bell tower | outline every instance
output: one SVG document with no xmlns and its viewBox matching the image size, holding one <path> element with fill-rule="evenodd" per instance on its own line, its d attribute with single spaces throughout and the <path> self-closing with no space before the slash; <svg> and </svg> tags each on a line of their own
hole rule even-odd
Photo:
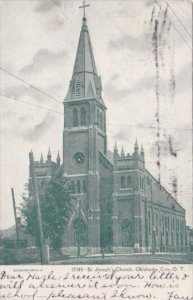
<svg viewBox="0 0 193 300">
<path fill-rule="evenodd" d="M 105 155 L 107 150 L 106 133 L 106 109 L 102 97 L 102 89 L 101 78 L 98 76 L 88 29 L 86 17 L 84 12 L 78 46 L 72 76 L 67 94 L 64 100 L 64 120 L 63 145 L 64 178 L 65 176 L 73 187 L 73 192 L 78 204 L 78 208 L 70 222 L 68 236 L 69 246 L 76 247 L 77 243 L 73 226 L 75 219 L 80 218 L 85 224 L 88 233 L 84 244 L 94 252 L 98 252 L 100 248 L 100 219 L 99 188 L 100 174 L 99 167 L 99 152 Z M 83 5 L 84 10 L 87 6 Z"/>
</svg>

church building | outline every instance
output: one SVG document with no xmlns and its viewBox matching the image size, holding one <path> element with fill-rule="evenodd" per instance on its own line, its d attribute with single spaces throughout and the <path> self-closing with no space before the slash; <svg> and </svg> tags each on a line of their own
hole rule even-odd
<svg viewBox="0 0 193 300">
<path fill-rule="evenodd" d="M 130 155 L 123 151 L 119 152 L 115 142 L 114 152 L 110 152 L 107 148 L 106 115 L 106 108 L 102 93 L 102 86 L 101 77 L 98 75 L 88 29 L 86 17 L 84 16 L 82 22 L 76 57 L 68 90 L 64 102 L 63 158 L 62 164 L 58 155 L 56 163 L 52 161 L 50 150 L 44 163 L 42 156 L 39 162 L 35 161 L 35 170 L 39 185 L 43 185 L 45 181 L 50 179 L 60 167 L 64 177 L 70 185 L 74 203 L 74 208 L 63 238 L 63 252 L 67 254 L 76 255 L 78 246 L 82 255 L 100 253 L 103 248 L 105 252 L 114 253 L 155 252 L 183 252 L 185 248 L 185 210 L 148 171 L 145 166 L 145 155 L 143 147 L 139 149 L 137 140 Z"/>
</svg>

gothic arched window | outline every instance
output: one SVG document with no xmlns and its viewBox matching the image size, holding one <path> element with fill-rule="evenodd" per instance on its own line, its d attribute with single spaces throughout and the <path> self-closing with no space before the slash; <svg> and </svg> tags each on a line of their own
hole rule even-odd
<svg viewBox="0 0 193 300">
<path fill-rule="evenodd" d="M 121 176 L 121 188 L 125 188 L 125 177 L 123 176 Z"/>
<path fill-rule="evenodd" d="M 77 127 L 78 125 L 78 111 L 76 107 L 74 108 L 73 109 L 73 127 Z"/>
<path fill-rule="evenodd" d="M 112 205 L 109 201 L 107 204 L 107 207 L 106 208 L 108 213 L 112 213 Z"/>
<path fill-rule="evenodd" d="M 86 109 L 83 107 L 81 107 L 80 112 L 80 124 L 81 126 L 85 126 L 86 124 Z"/>
<path fill-rule="evenodd" d="M 122 228 L 122 245 L 125 246 L 131 246 L 133 244 L 132 231 L 132 227 L 131 223 L 128 219 L 124 219 L 122 222 L 121 226 Z"/>
<path fill-rule="evenodd" d="M 148 213 L 148 230 L 149 236 L 151 233 L 151 215 L 149 211 Z"/>
<path fill-rule="evenodd" d="M 172 231 L 171 236 L 171 245 L 174 246 L 174 235 Z"/>
<path fill-rule="evenodd" d="M 87 181 L 85 180 L 83 180 L 83 193 L 86 193 L 87 191 Z"/>
<path fill-rule="evenodd" d="M 75 97 L 80 97 L 81 95 L 81 83 L 78 79 L 75 84 Z"/>
<path fill-rule="evenodd" d="M 75 185 L 74 181 L 72 181 L 70 187 L 71 193 L 74 194 L 75 194 Z"/>
<path fill-rule="evenodd" d="M 101 111 L 100 116 L 100 121 L 101 129 L 104 130 L 104 122 L 103 113 Z"/>
<path fill-rule="evenodd" d="M 87 235 L 88 235 L 87 231 L 87 227 L 84 221 L 80 218 L 76 218 L 74 221 L 74 237 L 75 245 L 78 246 L 84 247 L 87 246 L 87 239 L 88 241 Z"/>
<path fill-rule="evenodd" d="M 104 129 L 104 125 L 103 114 L 101 111 L 99 114 L 99 127 L 102 131 Z"/>
<path fill-rule="evenodd" d="M 97 112 L 97 123 L 99 128 L 100 126 L 100 119 L 99 121 L 100 117 L 100 114 L 98 109 Z"/>
<path fill-rule="evenodd" d="M 156 235 L 158 235 L 158 215 L 159 214 L 155 213 L 155 219 L 156 231 Z"/>
<path fill-rule="evenodd" d="M 165 229 L 167 229 L 167 216 L 165 216 Z"/>
<path fill-rule="evenodd" d="M 106 240 L 105 243 L 107 247 L 109 244 L 109 246 L 113 244 L 113 231 L 111 226 L 108 226 L 106 229 Z"/>
<path fill-rule="evenodd" d="M 81 185 L 79 179 L 77 182 L 77 193 L 80 194 L 81 192 Z"/>
<path fill-rule="evenodd" d="M 164 216 L 162 214 L 162 228 L 163 236 L 165 234 L 165 230 L 164 221 Z"/>
<path fill-rule="evenodd" d="M 144 178 L 142 178 L 142 189 L 144 189 Z"/>
<path fill-rule="evenodd" d="M 132 187 L 132 183 L 131 176 L 128 176 L 127 179 L 127 185 L 130 189 Z"/>
<path fill-rule="evenodd" d="M 181 244 L 180 242 L 182 249 L 183 247 L 183 234 L 181 234 Z"/>
</svg>

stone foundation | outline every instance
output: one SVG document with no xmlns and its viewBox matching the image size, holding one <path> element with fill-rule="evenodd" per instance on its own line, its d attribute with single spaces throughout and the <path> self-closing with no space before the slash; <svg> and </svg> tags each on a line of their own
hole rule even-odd
<svg viewBox="0 0 193 300">
<path fill-rule="evenodd" d="M 97 254 L 101 254 L 101 251 L 99 247 L 91 248 L 93 247 L 80 247 L 80 256 L 83 256 L 81 257 Z M 60 250 L 62 250 L 62 254 L 64 255 L 73 256 L 77 256 L 78 254 L 78 248 L 76 247 L 64 247 Z"/>
<path fill-rule="evenodd" d="M 140 253 L 144 253 L 148 252 L 146 248 L 147 247 L 140 247 Z"/>
<path fill-rule="evenodd" d="M 113 247 L 113 253 L 118 254 L 130 254 L 134 253 L 134 248 L 132 247 Z"/>
</svg>

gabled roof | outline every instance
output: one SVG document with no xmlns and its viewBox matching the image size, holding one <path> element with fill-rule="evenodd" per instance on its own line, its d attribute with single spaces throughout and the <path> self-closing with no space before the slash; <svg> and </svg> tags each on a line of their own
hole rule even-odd
<svg viewBox="0 0 193 300">
<path fill-rule="evenodd" d="M 150 179 L 149 185 L 149 189 L 148 189 L 146 184 L 146 192 L 149 199 L 153 198 L 152 199 L 153 203 L 163 207 L 171 209 L 174 211 L 184 213 L 185 211 L 184 209 L 169 192 L 155 179 L 147 169 L 145 169 L 145 173 Z M 152 185 L 152 196 L 151 193 L 151 183 Z"/>
</svg>

